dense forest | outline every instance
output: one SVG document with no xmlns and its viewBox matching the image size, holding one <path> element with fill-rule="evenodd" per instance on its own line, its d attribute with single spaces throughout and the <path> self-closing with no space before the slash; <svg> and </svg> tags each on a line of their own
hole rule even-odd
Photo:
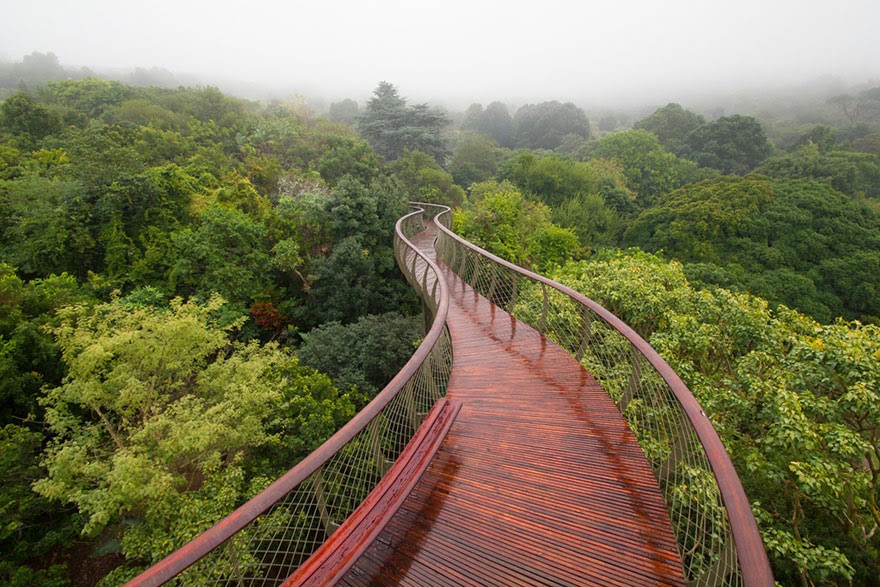
<svg viewBox="0 0 880 587">
<path fill-rule="evenodd" d="M 406 100 L 390 83 L 381 82 L 366 105 L 343 99 L 319 115 L 297 103 L 258 103 L 232 98 L 211 87 L 159 88 L 60 73 L 36 58 L 52 75 L 23 63 L 0 70 L 6 83 L 0 110 L 0 448 L 0 585 L 115 585 L 174 550 L 264 487 L 340 427 L 393 376 L 423 334 L 418 302 L 395 267 L 391 244 L 392 226 L 413 198 L 454 206 L 456 230 L 481 246 L 578 289 L 619 315 L 655 346 L 689 385 L 715 423 L 741 474 L 780 584 L 879 585 L 880 551 L 880 87 L 838 96 L 792 119 L 704 115 L 671 103 L 630 124 L 605 116 L 596 125 L 576 104 L 551 101 L 510 109 L 501 101 L 456 114 Z"/>
</svg>

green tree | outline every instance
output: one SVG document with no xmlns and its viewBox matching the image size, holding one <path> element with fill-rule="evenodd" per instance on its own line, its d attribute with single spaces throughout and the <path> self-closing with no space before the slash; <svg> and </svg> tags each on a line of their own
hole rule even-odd
<svg viewBox="0 0 880 587">
<path fill-rule="evenodd" d="M 390 167 L 400 181 L 404 190 L 412 201 L 422 201 L 443 204 L 456 207 L 462 203 L 465 197 L 464 190 L 454 183 L 453 176 L 441 168 L 432 157 L 420 151 L 406 151 L 403 155 L 393 162 Z"/>
<path fill-rule="evenodd" d="M 468 188 L 471 184 L 489 180 L 496 176 L 498 169 L 498 161 L 499 157 L 497 144 L 491 139 L 478 133 L 469 132 L 463 134 L 456 146 L 449 167 L 449 171 L 458 185 L 464 188 Z"/>
<path fill-rule="evenodd" d="M 38 277 L 68 272 L 81 278 L 85 278 L 89 270 L 98 268 L 100 256 L 91 220 L 92 208 L 84 200 L 79 183 L 73 180 L 30 175 L 6 183 L 0 195 L 0 206 L 4 213 L 0 225 L 2 229 L 2 250 L 4 259 L 18 268 L 20 274 L 28 278 Z"/>
<path fill-rule="evenodd" d="M 351 125 L 356 123 L 359 112 L 359 105 L 353 100 L 347 98 L 341 101 L 331 103 L 329 107 L 329 119 Z"/>
<path fill-rule="evenodd" d="M 586 164 L 557 155 L 548 155 L 537 157 L 529 151 L 523 151 L 506 162 L 503 176 L 524 192 L 552 207 L 558 206 L 567 199 L 592 192 L 594 188 L 592 178 Z"/>
<path fill-rule="evenodd" d="M 686 136 L 681 155 L 705 167 L 717 169 L 727 174 L 745 174 L 752 170 L 771 154 L 772 149 L 765 132 L 758 121 L 751 116 L 733 115 L 707 123 L 695 129 Z"/>
<path fill-rule="evenodd" d="M 403 308 L 410 312 L 416 305 L 416 300 L 412 291 L 398 275 L 390 249 L 378 250 L 364 246 L 360 236 L 351 236 L 337 243 L 329 255 L 314 260 L 309 275 L 311 286 L 307 293 L 308 306 L 299 309 L 297 316 L 306 329 L 333 321 L 348 324 L 365 315 L 385 313 Z"/>
<path fill-rule="evenodd" d="M 468 130 L 477 132 L 493 140 L 500 146 L 510 148 L 514 146 L 514 130 L 513 121 L 505 104 L 496 101 L 489 104 L 485 109 L 479 104 L 473 104 L 468 108 L 461 126 L 461 130 Z"/>
<path fill-rule="evenodd" d="M 319 216 L 307 221 L 307 225 L 323 226 L 326 237 L 311 257 L 306 277 L 310 285 L 306 297 L 307 305 L 294 312 L 306 330 L 333 319 L 347 324 L 366 314 L 379 314 L 410 306 L 415 296 L 401 279 L 394 258 L 391 227 L 407 208 L 407 198 L 399 181 L 392 177 L 383 176 L 367 184 L 349 177 L 340 180 L 328 197 L 318 202 L 319 208 L 302 210 L 310 215 L 319 212 Z"/>
<path fill-rule="evenodd" d="M 825 152 L 835 150 L 839 144 L 834 130 L 827 126 L 823 125 L 817 125 L 807 132 L 800 136 L 794 144 L 792 150 L 795 150 L 810 144 L 816 145 L 821 152 Z"/>
<path fill-rule="evenodd" d="M 380 173 L 380 163 L 375 153 L 366 142 L 361 139 L 338 137 L 328 141 L 329 147 L 320 157 L 318 161 L 318 170 L 322 178 L 332 186 L 344 177 L 350 176 L 365 182 L 370 182 L 379 177 Z"/>
<path fill-rule="evenodd" d="M 358 128 L 363 137 L 368 141 L 375 151 L 389 161 L 396 159 L 407 150 L 419 150 L 431 155 L 439 164 L 444 164 L 448 155 L 448 148 L 441 131 L 450 123 L 445 114 L 424 104 L 407 106 L 406 100 L 399 95 L 397 89 L 390 83 L 380 82 L 362 114 L 358 117 Z"/>
<path fill-rule="evenodd" d="M 537 269 L 559 263 L 578 254 L 578 238 L 571 230 L 562 228 L 552 223 L 550 209 L 546 204 L 529 200 L 510 183 L 487 182 L 473 186 L 470 200 L 464 207 L 454 213 L 454 230 L 465 238 L 499 256 L 516 264 Z"/>
<path fill-rule="evenodd" d="M 818 144 L 809 142 L 794 152 L 767 159 L 755 171 L 773 177 L 812 180 L 829 184 L 835 189 L 852 197 L 867 197 L 880 199 L 880 155 L 874 155 L 836 150 L 825 150 Z"/>
<path fill-rule="evenodd" d="M 599 120 L 597 124 L 600 131 L 608 133 L 617 130 L 618 126 L 618 122 L 617 117 L 613 114 L 608 113 L 602 116 Z"/>
<path fill-rule="evenodd" d="M 678 103 L 669 103 L 646 118 L 634 123 L 633 128 L 646 130 L 655 134 L 663 147 L 676 155 L 681 155 L 687 135 L 704 124 L 706 120 L 701 116 L 683 108 Z"/>
<path fill-rule="evenodd" d="M 13 268 L 4 263 L 0 263 L 0 425 L 38 419 L 43 415 L 36 401 L 42 386 L 59 384 L 64 373 L 60 363 L 57 348 L 44 328 L 52 319 L 52 315 L 58 307 L 86 299 L 73 277 L 65 274 L 26 282 L 19 278 Z"/>
<path fill-rule="evenodd" d="M 424 335 L 421 316 L 405 316 L 393 312 L 379 315 L 366 315 L 347 325 L 335 321 L 326 323 L 303 335 L 303 344 L 296 353 L 302 364 L 316 369 L 331 376 L 335 384 L 342 390 L 355 386 L 366 399 L 374 397 L 398 372 L 413 354 L 419 338 Z"/>
<path fill-rule="evenodd" d="M 172 236 L 175 260 L 168 278 L 170 291 L 207 300 L 213 293 L 218 292 L 228 299 L 234 310 L 241 310 L 262 292 L 270 288 L 271 280 L 270 249 L 266 227 L 237 210 L 218 205 L 214 205 L 200 215 L 200 221 L 197 227 L 188 227 L 176 232 Z"/>
<path fill-rule="evenodd" d="M 850 148 L 855 151 L 876 155 L 880 155 L 880 132 L 875 132 L 859 138 L 855 140 L 851 143 Z"/>
<path fill-rule="evenodd" d="M 53 331 L 69 371 L 64 384 L 47 391 L 43 401 L 53 436 L 42 461 L 49 474 L 33 485 L 41 496 L 75 505 L 85 519 L 83 534 L 94 537 L 105 531 L 120 536 L 124 555 L 135 563 L 156 561 L 225 515 L 279 468 L 285 468 L 326 437 L 353 412 L 348 398 L 331 393 L 327 377 L 297 366 L 296 361 L 273 345 L 235 344 L 230 341 L 231 327 L 219 327 L 215 318 L 224 301 L 215 295 L 204 305 L 176 300 L 166 309 L 127 307 L 117 301 L 95 307 L 72 306 L 60 312 L 61 322 Z M 256 477 L 248 480 L 248 456 L 288 442 L 301 448 Z M 296 404 L 304 402 L 311 412 L 299 412 Z"/>
<path fill-rule="evenodd" d="M 138 90 L 115 81 L 102 80 L 93 77 L 81 80 L 65 80 L 49 83 L 44 91 L 49 101 L 61 107 L 73 110 L 89 118 L 98 118 L 106 112 L 120 105 L 127 99 L 134 99 L 140 94 Z"/>
<path fill-rule="evenodd" d="M 628 187 L 623 165 L 614 159 L 595 158 L 587 162 L 587 168 L 592 179 L 595 190 L 601 195 L 606 205 L 621 216 L 627 216 L 637 211 L 636 194 Z"/>
<path fill-rule="evenodd" d="M 391 229 L 398 218 L 404 214 L 408 206 L 408 199 L 401 184 L 393 178 L 382 177 L 368 184 L 349 177 L 339 182 L 324 203 L 324 211 L 328 215 L 331 237 L 339 241 L 351 236 L 359 236 L 363 245 L 377 252 L 383 248 L 390 251 L 392 244 L 392 233 Z"/>
<path fill-rule="evenodd" d="M 31 88 L 42 85 L 49 81 L 53 81 L 82 76 L 83 72 L 67 69 L 60 65 L 58 57 L 53 52 L 43 53 L 34 51 L 28 55 L 24 55 L 19 63 L 6 63 L 0 64 L 0 88 L 16 89 L 22 87 Z"/>
<path fill-rule="evenodd" d="M 646 130 L 631 130 L 612 134 L 600 139 L 592 153 L 593 158 L 613 159 L 623 166 L 623 172 L 627 179 L 627 184 L 636 194 L 636 203 L 643 208 L 650 205 L 660 196 L 684 184 L 686 178 L 691 172 L 688 168 L 688 163 L 665 150 L 660 144 L 657 136 Z"/>
<path fill-rule="evenodd" d="M 55 134 L 61 130 L 61 122 L 56 114 L 33 99 L 28 93 L 19 92 L 0 103 L 0 133 L 5 133 L 13 137 L 14 142 L 23 150 L 34 150 L 46 136 Z"/>
<path fill-rule="evenodd" d="M 55 563 L 52 551 L 56 551 L 75 538 L 78 533 L 77 527 L 69 512 L 33 491 L 31 485 L 44 475 L 39 465 L 39 455 L 44 441 L 43 434 L 20 425 L 9 424 L 0 428 L 0 473 L 5 481 L 0 488 L 0 575 L 0 584 L 11 586 L 58 587 L 66 585 L 64 565 Z M 43 563 L 39 566 L 26 563 L 39 558 Z"/>
<path fill-rule="evenodd" d="M 563 228 L 571 230 L 577 236 L 581 246 L 591 248 L 603 246 L 613 246 L 617 244 L 622 226 L 622 222 L 618 213 L 606 204 L 606 201 L 600 193 L 588 193 L 567 199 L 559 206 L 553 209 L 552 220 Z"/>
<path fill-rule="evenodd" d="M 745 178 L 723 177 L 678 190 L 663 198 L 656 207 L 642 212 L 626 233 L 625 242 L 652 250 L 661 250 L 681 261 L 719 265 L 735 276 L 738 283 L 750 292 L 809 312 L 821 320 L 828 321 L 837 316 L 872 320 L 880 309 L 870 293 L 877 290 L 878 281 L 873 272 L 880 246 L 880 216 L 823 184 L 794 180 L 776 180 L 751 174 Z M 838 281 L 844 267 L 856 272 L 852 277 Z M 810 282 L 816 289 L 810 294 Z M 792 272 L 800 277 L 791 280 Z M 821 266 L 827 272 L 822 277 Z"/>
<path fill-rule="evenodd" d="M 855 124 L 865 122 L 872 123 L 880 119 L 880 87 L 875 87 L 861 92 L 855 96 L 847 94 L 835 96 L 829 99 L 828 103 L 838 107 L 842 113 L 851 124 Z"/>
<path fill-rule="evenodd" d="M 532 149 L 555 149 L 563 143 L 564 137 L 572 134 L 584 139 L 589 139 L 591 135 L 589 121 L 585 113 L 572 103 L 561 103 L 557 101 L 551 101 L 533 105 L 526 105 L 517 110 L 513 120 L 516 147 Z"/>
</svg>

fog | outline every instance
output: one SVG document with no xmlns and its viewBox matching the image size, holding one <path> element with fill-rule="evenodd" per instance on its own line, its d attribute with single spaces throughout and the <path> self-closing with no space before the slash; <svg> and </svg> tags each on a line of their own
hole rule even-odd
<svg viewBox="0 0 880 587">
<path fill-rule="evenodd" d="M 157 0 L 136 4 L 117 0 L 45 0 L 41 2 L 5 2 L 0 29 L 0 60 L 15 61 L 34 51 L 55 53 L 66 67 L 86 66 L 96 71 L 157 67 L 223 87 L 233 81 L 249 85 L 252 94 L 299 94 L 333 100 L 349 97 L 362 102 L 381 79 L 391 82 L 408 98 L 462 108 L 473 102 L 505 101 L 512 104 L 553 99 L 596 105 L 629 105 L 684 100 L 686 96 L 754 88 L 784 88 L 827 76 L 847 85 L 880 80 L 880 3 L 876 0 L 749 0 L 725 1 L 703 0 L 506 1 L 452 0 L 432 4 L 415 0 L 228 1 Z"/>
</svg>

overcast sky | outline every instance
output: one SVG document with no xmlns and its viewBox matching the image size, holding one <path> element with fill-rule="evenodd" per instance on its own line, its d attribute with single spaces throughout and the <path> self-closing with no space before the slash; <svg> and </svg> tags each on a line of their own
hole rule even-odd
<svg viewBox="0 0 880 587">
<path fill-rule="evenodd" d="M 108 68 L 161 67 L 176 73 L 271 84 L 337 99 L 348 96 L 363 101 L 381 79 L 395 84 L 403 95 L 415 100 L 469 104 L 473 101 L 537 101 L 547 99 L 606 102 L 634 95 L 669 101 L 686 91 L 795 83 L 831 75 L 853 84 L 880 79 L 880 0 L 532 0 L 448 0 L 432 3 L 415 0 L 331 0 L 303 1 L 155 0 L 135 3 L 122 0 L 4 0 L 0 25 L 0 59 L 14 61 L 33 51 L 56 53 L 63 65 Z"/>
</svg>

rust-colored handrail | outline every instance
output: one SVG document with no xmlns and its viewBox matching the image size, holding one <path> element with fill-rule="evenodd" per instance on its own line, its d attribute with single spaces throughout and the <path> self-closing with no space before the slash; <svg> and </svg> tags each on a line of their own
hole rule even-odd
<svg viewBox="0 0 880 587">
<path fill-rule="evenodd" d="M 506 261 L 456 235 L 451 229 L 451 215 L 449 207 L 417 202 L 421 208 L 432 208 L 436 211 L 435 222 L 439 226 L 438 257 L 479 291 L 520 319 L 555 339 L 579 360 L 585 359 L 596 327 L 593 322 L 596 317 L 628 341 L 633 353 L 632 370 L 619 398 L 615 398 L 621 411 L 625 412 L 636 395 L 649 385 L 641 361 L 646 362 L 662 380 L 685 415 L 686 423 L 696 435 L 715 480 L 733 544 L 719 544 L 705 560 L 715 560 L 714 564 L 695 567 L 689 581 L 695 585 L 738 584 L 740 579 L 746 587 L 774 585 L 773 575 L 755 518 L 731 459 L 710 421 L 692 393 L 664 359 L 638 334 L 621 320 L 594 301 L 568 287 Z M 670 477 L 681 457 L 675 453 L 696 449 L 687 445 L 687 439 L 679 441 L 679 436 L 690 434 L 676 430 L 664 462 L 655 463 L 655 471 L 661 484 L 671 485 Z M 579 315 L 577 332 L 565 331 L 552 325 L 553 291 L 574 302 L 573 307 L 567 307 L 568 315 L 555 317 L 558 324 Z M 519 279 L 534 286 L 533 303 L 542 310 L 533 312 L 531 321 L 520 309 L 527 285 L 519 285 Z M 682 552 L 690 549 L 693 536 L 681 536 L 680 528 L 676 527 Z M 663 487 L 668 507 L 672 508 L 670 491 Z"/>
<path fill-rule="evenodd" d="M 285 578 L 327 539 L 357 505 L 352 493 L 365 497 L 394 461 L 414 434 L 434 400 L 444 395 L 451 367 L 451 343 L 446 325 L 449 302 L 448 290 L 436 264 L 417 249 L 407 237 L 422 229 L 422 210 L 417 209 L 398 220 L 395 227 L 395 253 L 400 267 L 407 279 L 420 294 L 433 319 L 429 330 L 413 356 L 385 388 L 349 422 L 316 450 L 261 492 L 211 528 L 128 582 L 127 587 L 159 586 L 185 572 L 196 572 L 193 582 L 213 582 L 225 576 L 235 585 L 263 584 L 269 574 L 272 581 Z M 273 534 L 267 538 L 266 529 L 259 526 L 260 519 L 275 516 L 290 518 L 309 508 L 313 512 L 307 515 L 323 527 L 300 532 L 304 534 L 317 534 L 324 539 L 303 541 L 287 521 L 280 531 L 266 522 Z M 277 548 L 306 549 L 295 556 L 284 550 L 266 551 L 265 542 L 279 543 Z M 346 502 L 345 508 L 333 512 L 333 498 Z M 307 493 L 308 499 L 291 498 L 298 492 Z M 353 480 L 339 478 L 345 474 L 358 476 Z M 198 562 L 207 568 L 193 571 Z M 342 459 L 341 464 L 334 469 L 334 459 Z M 268 565 L 260 561 L 260 557 L 271 560 Z M 233 544 L 238 536 L 243 544 Z M 282 566 L 277 559 L 288 559 Z M 217 556 L 217 561 L 203 559 Z"/>
</svg>

